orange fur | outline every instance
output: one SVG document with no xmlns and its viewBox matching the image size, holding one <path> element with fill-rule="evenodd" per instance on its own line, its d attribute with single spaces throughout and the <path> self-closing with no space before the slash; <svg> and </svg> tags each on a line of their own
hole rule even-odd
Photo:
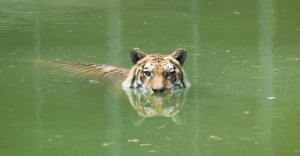
<svg viewBox="0 0 300 156">
<path fill-rule="evenodd" d="M 147 55 L 139 49 L 135 48 L 131 53 L 131 59 L 135 65 L 131 69 L 127 78 L 121 85 L 125 88 L 142 88 L 146 92 L 168 92 L 172 91 L 175 87 L 179 88 L 188 87 L 191 86 L 186 77 L 186 74 L 182 66 L 186 58 L 186 51 L 180 48 L 176 50 L 172 54 L 168 55 L 156 54 L 151 54 Z"/>
<path fill-rule="evenodd" d="M 46 63 L 59 69 L 63 69 L 77 76 L 82 76 L 92 78 L 105 78 L 114 82 L 118 81 L 122 81 L 122 88 L 141 88 L 145 92 L 170 92 L 177 88 L 182 88 L 191 86 L 186 77 L 186 74 L 182 66 L 186 58 L 186 51 L 180 48 L 175 50 L 172 54 L 168 55 L 158 54 L 150 54 L 148 55 L 138 48 L 134 48 L 130 53 L 131 60 L 135 65 L 130 69 L 115 67 L 113 66 L 92 64 L 80 63 L 49 62 L 45 61 L 39 61 L 39 63 Z"/>
</svg>

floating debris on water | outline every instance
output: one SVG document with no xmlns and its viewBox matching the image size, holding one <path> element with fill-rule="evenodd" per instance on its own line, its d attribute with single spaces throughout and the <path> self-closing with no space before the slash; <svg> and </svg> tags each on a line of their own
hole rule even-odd
<svg viewBox="0 0 300 156">
<path fill-rule="evenodd" d="M 236 11 L 232 13 L 239 15 L 240 13 Z"/>
<path fill-rule="evenodd" d="M 152 146 L 152 144 L 140 144 L 140 146 Z"/>
<path fill-rule="evenodd" d="M 139 142 L 139 139 L 129 139 L 128 142 L 134 142 L 132 143 Z"/>
<path fill-rule="evenodd" d="M 287 58 L 288 60 L 292 60 L 297 61 L 300 59 L 298 58 Z"/>
<path fill-rule="evenodd" d="M 250 111 L 245 111 L 244 114 L 246 115 L 250 113 Z"/>
<path fill-rule="evenodd" d="M 110 145 L 115 143 L 113 142 L 107 142 L 100 144 L 105 147 L 109 146 Z"/>
<path fill-rule="evenodd" d="M 93 79 L 89 80 L 90 85 L 91 84 L 95 84 L 100 83 L 96 80 L 91 80 Z"/>
<path fill-rule="evenodd" d="M 166 127 L 166 125 L 162 125 L 157 128 L 157 129 L 161 129 Z"/>
<path fill-rule="evenodd" d="M 156 153 L 160 151 L 157 150 L 148 150 L 149 153 Z"/>
<path fill-rule="evenodd" d="M 63 136 L 59 135 L 55 135 L 56 138 L 61 138 Z"/>
<path fill-rule="evenodd" d="M 295 153 L 299 153 L 300 151 L 300 149 L 296 150 L 294 150 Z"/>
<path fill-rule="evenodd" d="M 213 135 L 209 136 L 210 137 L 206 140 L 223 140 L 219 137 L 214 135 Z"/>
<path fill-rule="evenodd" d="M 268 97 L 267 99 L 271 100 L 277 98 L 275 97 Z"/>
<path fill-rule="evenodd" d="M 262 77 L 251 77 L 254 79 L 259 80 L 263 80 L 267 78 Z"/>
<path fill-rule="evenodd" d="M 166 136 L 166 140 L 173 140 L 171 138 L 167 137 Z"/>
</svg>

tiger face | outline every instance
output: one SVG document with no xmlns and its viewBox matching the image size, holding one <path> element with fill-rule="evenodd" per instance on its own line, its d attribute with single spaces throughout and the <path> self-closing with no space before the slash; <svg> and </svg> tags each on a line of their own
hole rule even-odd
<svg viewBox="0 0 300 156">
<path fill-rule="evenodd" d="M 127 78 L 121 85 L 125 88 L 140 88 L 147 92 L 153 93 L 156 92 L 171 92 L 177 88 L 189 87 L 190 85 L 186 77 L 186 74 L 182 66 L 186 58 L 186 52 L 183 48 L 176 49 L 173 53 L 169 55 L 155 54 L 146 54 L 138 48 L 134 48 L 130 53 L 131 60 L 135 64 L 131 69 Z"/>
</svg>

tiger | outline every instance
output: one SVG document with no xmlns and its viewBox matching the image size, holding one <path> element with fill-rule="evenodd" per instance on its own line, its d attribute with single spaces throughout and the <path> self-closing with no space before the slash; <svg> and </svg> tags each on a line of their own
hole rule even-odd
<svg viewBox="0 0 300 156">
<path fill-rule="evenodd" d="M 183 67 L 183 65 L 187 57 L 187 53 L 185 49 L 181 48 L 176 49 L 174 52 L 168 55 L 158 54 L 147 54 L 138 48 L 134 48 L 134 49 L 130 51 L 130 58 L 134 65 L 131 69 L 123 68 L 102 64 L 73 63 L 57 62 L 51 64 L 60 69 L 64 69 L 73 74 L 78 75 L 88 76 L 95 77 L 100 77 L 108 79 L 113 81 L 121 80 L 122 88 L 131 88 L 138 89 L 144 92 L 155 93 L 171 92 L 179 88 L 190 87 L 190 83 L 187 79 L 186 73 Z"/>
</svg>

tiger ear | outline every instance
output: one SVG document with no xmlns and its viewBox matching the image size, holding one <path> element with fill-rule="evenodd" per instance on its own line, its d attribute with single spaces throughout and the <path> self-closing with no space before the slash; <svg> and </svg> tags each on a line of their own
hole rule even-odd
<svg viewBox="0 0 300 156">
<path fill-rule="evenodd" d="M 143 59 L 146 55 L 142 50 L 138 48 L 134 48 L 130 53 L 130 57 L 133 63 L 136 64 L 139 60 Z"/>
<path fill-rule="evenodd" d="M 179 61 L 180 64 L 183 65 L 187 57 L 186 52 L 186 50 L 182 48 L 179 48 L 175 50 L 171 55 L 172 57 L 178 61 Z"/>
</svg>

